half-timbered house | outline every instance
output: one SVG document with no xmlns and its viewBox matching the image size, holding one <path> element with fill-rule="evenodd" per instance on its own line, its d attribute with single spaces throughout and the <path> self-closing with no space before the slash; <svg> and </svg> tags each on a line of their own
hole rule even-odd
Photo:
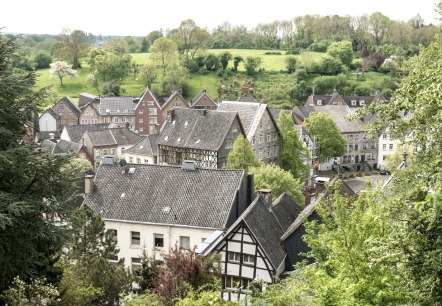
<svg viewBox="0 0 442 306">
<path fill-rule="evenodd" d="M 181 165 L 184 160 L 194 160 L 198 167 L 209 168 L 223 168 L 227 161 L 228 154 L 233 146 L 233 143 L 241 133 L 245 137 L 245 133 L 237 113 L 231 112 L 222 112 L 203 109 L 196 110 L 192 109 L 175 108 L 170 110 L 168 119 L 163 126 L 157 139 L 159 164 Z"/>
</svg>

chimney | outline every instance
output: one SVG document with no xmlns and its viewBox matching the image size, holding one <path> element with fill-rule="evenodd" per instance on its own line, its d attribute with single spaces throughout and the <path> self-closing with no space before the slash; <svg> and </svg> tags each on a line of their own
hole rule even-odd
<svg viewBox="0 0 442 306">
<path fill-rule="evenodd" d="M 91 194 L 93 190 L 94 185 L 93 178 L 94 180 L 94 175 L 86 175 L 85 178 L 85 189 L 84 191 L 85 195 Z"/>
<path fill-rule="evenodd" d="M 247 206 L 250 205 L 255 197 L 254 190 L 254 174 L 248 174 L 247 177 L 247 189 L 246 187 L 247 193 Z"/>
<path fill-rule="evenodd" d="M 182 170 L 186 170 L 195 171 L 197 167 L 196 166 L 196 162 L 193 160 L 184 160 L 182 164 Z"/>
<path fill-rule="evenodd" d="M 259 191 L 258 189 L 258 194 L 261 195 L 268 206 L 270 208 L 272 205 L 272 190 L 270 189 L 260 189 Z"/>
</svg>

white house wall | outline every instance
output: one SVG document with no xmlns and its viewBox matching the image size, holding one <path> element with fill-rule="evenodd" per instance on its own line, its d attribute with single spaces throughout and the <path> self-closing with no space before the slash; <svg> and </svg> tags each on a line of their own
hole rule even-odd
<svg viewBox="0 0 442 306">
<path fill-rule="evenodd" d="M 39 118 L 39 127 L 41 132 L 50 132 L 57 131 L 57 124 L 56 120 L 53 116 L 46 112 Z"/>
<path fill-rule="evenodd" d="M 138 258 L 142 255 L 142 251 L 145 250 L 148 256 L 155 255 L 155 257 L 159 259 L 162 253 L 168 253 L 171 248 L 180 243 L 180 236 L 185 236 L 190 237 L 190 249 L 199 244 L 213 233 L 214 229 L 196 228 L 163 225 L 159 224 L 147 224 L 133 223 L 109 220 L 105 220 L 106 228 L 108 229 L 117 230 L 117 236 L 119 252 L 118 259 L 124 258 L 126 267 L 131 267 L 131 258 Z M 154 234 L 163 234 L 164 242 L 164 247 L 154 247 Z M 140 245 L 131 245 L 131 232 L 140 232 Z"/>
<path fill-rule="evenodd" d="M 124 158 L 128 163 L 141 164 L 156 164 L 154 157 L 152 156 L 141 155 L 124 153 Z"/>
</svg>

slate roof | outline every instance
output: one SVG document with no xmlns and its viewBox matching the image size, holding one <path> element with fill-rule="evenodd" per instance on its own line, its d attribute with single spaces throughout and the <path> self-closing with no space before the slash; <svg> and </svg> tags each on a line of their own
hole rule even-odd
<svg viewBox="0 0 442 306">
<path fill-rule="evenodd" d="M 100 97 L 99 114 L 102 115 L 134 115 L 134 109 L 136 105 L 133 97 Z M 109 110 L 109 112 L 106 111 Z"/>
<path fill-rule="evenodd" d="M 374 100 L 378 99 L 382 100 L 386 100 L 388 99 L 378 92 L 373 95 L 367 96 L 360 96 L 356 95 L 346 96 L 339 95 L 339 93 L 335 91 L 330 95 L 310 95 L 307 100 L 306 104 L 311 105 L 311 104 L 318 105 L 316 101 L 320 100 L 322 101 L 322 105 L 326 105 L 331 104 L 335 101 L 342 101 L 350 107 L 359 107 L 371 104 Z M 352 101 L 356 101 L 355 105 L 352 105 Z M 363 99 L 364 104 L 359 103 Z"/>
<path fill-rule="evenodd" d="M 162 106 L 162 108 L 165 108 L 168 103 L 169 105 L 170 101 L 172 101 L 175 96 L 178 96 L 178 98 L 185 102 L 187 104 L 188 104 L 187 102 L 178 91 L 175 90 L 167 99 Z"/>
<path fill-rule="evenodd" d="M 108 123 L 105 123 L 101 124 L 94 124 L 74 125 L 68 125 L 64 127 L 64 129 L 67 133 L 69 136 L 71 141 L 74 142 L 79 143 L 82 137 L 86 131 L 97 130 L 102 130 L 107 129 L 109 124 Z"/>
<path fill-rule="evenodd" d="M 291 117 L 292 117 L 293 110 L 276 109 L 269 109 L 269 111 L 274 121 L 277 122 L 278 119 L 281 112 L 282 111 L 284 112 Z M 293 118 L 292 119 L 293 121 Z"/>
<path fill-rule="evenodd" d="M 61 102 L 65 103 L 66 106 L 78 117 L 80 117 L 81 113 L 81 112 L 73 103 L 70 99 L 69 97 L 64 96 L 63 98 L 59 100 L 56 104 L 60 103 Z"/>
<path fill-rule="evenodd" d="M 42 115 L 45 113 L 48 113 L 56 119 L 59 119 L 59 115 L 51 108 L 49 108 L 45 110 Z"/>
<path fill-rule="evenodd" d="M 323 106 L 312 106 L 316 112 L 322 112 L 328 114 L 333 120 L 337 125 L 341 133 L 361 132 L 364 131 L 363 125 L 366 123 L 361 120 L 356 120 L 348 121 L 345 117 L 348 115 L 352 115 L 353 113 L 347 105 L 342 106 L 332 105 L 327 105 Z"/>
<path fill-rule="evenodd" d="M 156 156 L 158 155 L 157 144 L 158 134 L 153 134 L 155 135 L 149 135 L 143 138 L 131 148 L 125 150 L 124 153 L 140 155 L 147 156 Z"/>
<path fill-rule="evenodd" d="M 298 216 L 302 210 L 300 206 L 294 202 L 286 192 L 284 192 L 273 202 L 272 206 L 272 210 L 276 217 L 283 231 L 286 231 L 288 228 Z"/>
<path fill-rule="evenodd" d="M 98 97 L 92 94 L 86 93 L 80 93 L 79 96 L 79 101 L 78 105 L 80 108 L 87 105 L 87 104 L 97 102 L 96 99 Z"/>
<path fill-rule="evenodd" d="M 313 107 L 309 106 L 300 106 L 294 109 L 294 113 L 297 117 L 303 121 L 313 112 L 316 110 Z"/>
<path fill-rule="evenodd" d="M 132 145 L 138 142 L 141 138 L 143 137 L 139 135 L 126 128 L 111 128 L 113 129 L 95 130 L 90 130 L 85 132 L 89 137 L 94 147 L 106 146 L 115 145 Z"/>
<path fill-rule="evenodd" d="M 46 131 L 44 132 L 38 132 L 37 135 L 37 141 L 40 142 L 44 141 L 46 139 L 50 139 L 50 134 L 54 134 L 54 138 L 55 140 L 60 139 L 60 132 L 58 131 Z"/>
<path fill-rule="evenodd" d="M 223 143 L 234 120 L 238 118 L 238 114 L 231 112 L 227 112 L 207 110 L 199 110 L 183 108 L 175 108 L 170 111 L 171 119 L 166 121 L 161 129 L 157 142 L 158 144 L 177 147 L 212 150 L 217 152 Z"/>
<path fill-rule="evenodd" d="M 106 220 L 116 220 L 130 222 L 140 222 L 171 225 L 180 225 L 196 227 L 220 229 L 225 228 L 228 217 L 233 206 L 233 199 L 246 173 L 242 170 L 228 170 L 202 169 L 198 168 L 194 171 L 184 170 L 179 167 L 142 164 L 131 165 L 135 170 L 133 174 L 122 173 L 120 165 L 100 165 L 94 180 L 95 184 L 94 191 L 85 198 L 84 204 L 90 205 L 94 210 L 102 213 L 102 218 Z M 168 213 L 166 208 L 170 208 Z"/>
<path fill-rule="evenodd" d="M 201 90 L 194 99 L 192 99 L 191 107 L 193 107 L 202 99 L 207 99 L 211 102 L 212 102 L 216 107 L 217 105 L 210 97 L 206 92 L 205 90 Z"/>
<path fill-rule="evenodd" d="M 237 100 L 237 101 L 242 102 L 256 102 L 254 103 L 258 102 L 251 96 L 240 96 Z"/>
<path fill-rule="evenodd" d="M 60 139 L 58 143 L 54 146 L 52 153 L 53 154 L 62 154 L 77 153 L 81 150 L 82 146 L 81 144 L 74 142 L 68 141 L 61 139 Z"/>
<path fill-rule="evenodd" d="M 56 144 L 57 143 L 49 139 L 44 139 L 41 143 L 40 148 L 41 146 L 42 151 L 49 153 L 52 153 Z"/>
<path fill-rule="evenodd" d="M 286 255 L 285 251 L 280 242 L 280 238 L 284 232 L 279 223 L 276 217 L 269 208 L 261 196 L 258 196 L 249 206 L 237 220 L 229 229 L 226 235 L 237 227 L 241 222 L 245 223 L 247 227 L 252 233 L 262 248 L 275 269 L 277 269 L 284 260 Z"/>
</svg>

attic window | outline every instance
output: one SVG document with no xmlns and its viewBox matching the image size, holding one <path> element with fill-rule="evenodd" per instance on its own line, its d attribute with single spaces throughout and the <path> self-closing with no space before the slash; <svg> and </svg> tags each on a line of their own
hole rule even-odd
<svg viewBox="0 0 442 306">
<path fill-rule="evenodd" d="M 186 121 L 184 125 L 187 126 L 188 125 L 188 121 Z"/>
<path fill-rule="evenodd" d="M 172 120 L 174 121 L 171 123 L 175 125 L 176 124 L 176 120 Z"/>
<path fill-rule="evenodd" d="M 162 210 L 163 213 L 169 213 L 171 209 L 171 207 L 163 207 Z"/>
<path fill-rule="evenodd" d="M 121 196 L 121 198 L 124 198 L 125 197 L 125 193 L 122 193 Z"/>
<path fill-rule="evenodd" d="M 177 142 L 180 142 L 181 138 L 182 137 L 178 137 Z"/>
<path fill-rule="evenodd" d="M 143 147 L 143 145 L 141 145 L 140 148 L 141 150 Z"/>
<path fill-rule="evenodd" d="M 200 143 L 200 139 L 197 139 L 196 142 L 198 145 Z"/>
<path fill-rule="evenodd" d="M 365 100 L 360 100 L 360 105 L 365 105 Z"/>
<path fill-rule="evenodd" d="M 357 105 L 357 101 L 355 100 L 351 100 L 351 104 L 352 106 L 356 106 Z"/>
<path fill-rule="evenodd" d="M 317 105 L 322 105 L 322 100 L 317 100 Z"/>
<path fill-rule="evenodd" d="M 129 169 L 128 173 L 131 174 L 135 173 L 136 168 L 129 168 Z"/>
<path fill-rule="evenodd" d="M 168 136 L 165 136 L 164 140 L 168 140 Z"/>
</svg>

